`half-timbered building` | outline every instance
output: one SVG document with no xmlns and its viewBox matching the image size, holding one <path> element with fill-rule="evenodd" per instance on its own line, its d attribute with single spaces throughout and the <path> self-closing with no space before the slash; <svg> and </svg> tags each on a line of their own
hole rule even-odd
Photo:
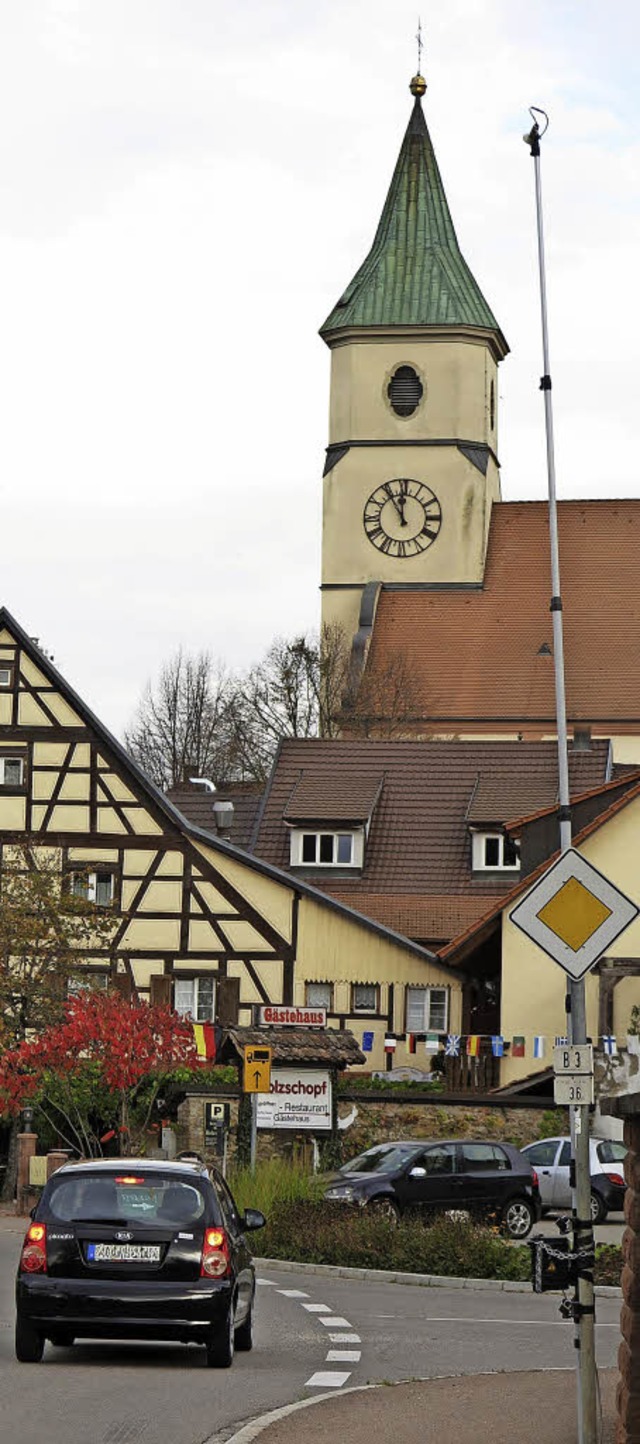
<svg viewBox="0 0 640 1444">
<path fill-rule="evenodd" d="M 437 990 L 443 1027 L 460 1027 L 461 993 L 456 971 L 440 964 L 430 951 L 273 866 L 188 822 L 148 779 L 60 675 L 52 662 L 4 608 L 0 610 L 0 844 L 3 856 L 25 841 L 54 855 L 68 887 L 82 886 L 95 903 L 113 909 L 114 926 L 108 941 L 78 960 L 76 978 L 88 977 L 156 1001 L 167 1001 L 196 1021 L 251 1024 L 255 1004 L 304 1002 L 310 984 L 330 985 L 329 1024 L 349 1027 L 355 987 L 368 984 L 372 1001 L 366 1017 L 358 1020 L 374 1037 L 368 1067 L 384 1065 L 384 1034 L 404 1030 L 404 992 L 408 986 Z"/>
</svg>

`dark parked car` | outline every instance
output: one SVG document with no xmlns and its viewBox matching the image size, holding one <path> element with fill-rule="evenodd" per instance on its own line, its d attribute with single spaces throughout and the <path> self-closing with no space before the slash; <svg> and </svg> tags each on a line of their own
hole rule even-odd
<svg viewBox="0 0 640 1444">
<path fill-rule="evenodd" d="M 515 1147 L 505 1143 L 460 1140 L 442 1141 L 411 1141 L 387 1142 L 373 1147 L 342 1167 L 325 1192 L 325 1199 L 375 1208 L 396 1219 L 407 1212 L 432 1213 L 446 1211 L 466 1211 L 475 1216 L 497 1216 L 512 1238 L 524 1239 L 541 1213 L 536 1173 Z"/>
<path fill-rule="evenodd" d="M 255 1273 L 245 1233 L 265 1225 L 263 1214 L 249 1209 L 241 1218 L 224 1178 L 198 1163 L 115 1159 L 66 1165 L 51 1176 L 32 1215 L 22 1249 L 16 1284 L 16 1356 L 20 1362 L 39 1362 L 46 1342 L 68 1348 L 76 1338 L 175 1340 L 203 1344 L 208 1367 L 230 1367 L 235 1349 L 251 1350 Z"/>
</svg>

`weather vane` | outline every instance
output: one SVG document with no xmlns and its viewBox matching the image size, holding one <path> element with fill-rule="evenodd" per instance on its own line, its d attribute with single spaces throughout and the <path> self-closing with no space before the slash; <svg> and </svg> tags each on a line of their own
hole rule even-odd
<svg viewBox="0 0 640 1444">
<path fill-rule="evenodd" d="M 418 52 L 418 74 L 421 74 L 421 58 L 423 47 L 421 17 L 418 18 L 418 28 L 416 37 Z"/>
</svg>

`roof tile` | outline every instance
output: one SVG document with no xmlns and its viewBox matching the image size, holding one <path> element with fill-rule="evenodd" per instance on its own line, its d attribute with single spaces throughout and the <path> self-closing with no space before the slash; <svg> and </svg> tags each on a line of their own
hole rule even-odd
<svg viewBox="0 0 640 1444">
<path fill-rule="evenodd" d="M 548 507 L 544 502 L 506 502 L 493 505 L 483 588 L 381 590 L 368 666 L 383 667 L 391 656 L 404 655 L 415 673 L 422 716 L 435 728 L 460 722 L 521 726 L 536 722 L 555 729 L 555 705 L 549 570 Z M 638 727 L 640 687 L 640 499 L 568 501 L 558 504 L 560 562 L 562 582 L 567 708 L 569 722 L 603 726 L 628 721 Z"/>
</svg>

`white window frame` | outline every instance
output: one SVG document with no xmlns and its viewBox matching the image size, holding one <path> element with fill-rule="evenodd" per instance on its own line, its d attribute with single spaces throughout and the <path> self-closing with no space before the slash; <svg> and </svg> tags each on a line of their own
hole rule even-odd
<svg viewBox="0 0 640 1444">
<path fill-rule="evenodd" d="M 216 987 L 215 980 L 211 974 L 203 974 L 196 977 L 186 978 L 174 976 L 174 1011 L 184 1018 L 190 1019 L 194 1022 L 211 1022 L 215 1021 L 216 995 Z M 200 994 L 200 985 L 204 982 L 211 985 L 211 1000 L 206 1002 L 206 1007 L 201 1003 Z M 191 995 L 188 1003 L 186 998 L 187 990 Z"/>
<path fill-rule="evenodd" d="M 0 786 L 13 787 L 23 787 L 25 780 L 25 758 L 16 753 L 12 755 L 6 755 L 0 756 Z M 18 763 L 20 768 L 20 780 L 17 782 L 7 782 L 5 776 L 6 766 L 11 763 L 13 764 Z"/>
<path fill-rule="evenodd" d="M 333 1010 L 333 984 L 326 982 L 309 981 L 311 982 L 305 982 L 305 1007 L 310 1008 L 324 1008 L 330 1014 Z M 320 993 L 319 997 L 310 996 L 310 991 L 315 989 Z"/>
<path fill-rule="evenodd" d="M 378 984 L 364 983 L 354 983 L 352 986 L 352 1013 L 372 1015 L 379 1013 L 379 1002 L 380 992 Z M 357 995 L 358 989 L 368 989 L 374 992 L 374 1001 L 372 1005 L 367 1004 L 365 1005 L 357 1003 Z"/>
<path fill-rule="evenodd" d="M 112 870 L 107 867 L 98 867 L 95 872 L 87 872 L 77 869 L 70 872 L 70 889 L 73 896 L 80 897 L 97 906 L 109 906 L 113 903 L 115 896 L 115 876 Z M 111 897 L 105 902 L 98 902 L 97 898 L 98 880 L 99 874 L 101 878 L 109 876 L 111 884 Z M 76 882 L 84 884 L 82 888 L 76 886 Z"/>
<path fill-rule="evenodd" d="M 364 847 L 364 828 L 299 828 L 291 829 L 290 838 L 290 866 L 309 868 L 359 868 L 363 867 Z M 348 863 L 338 860 L 338 839 L 345 837 L 351 839 L 351 859 Z M 304 837 L 313 836 L 316 840 L 316 855 L 315 862 L 304 860 L 303 855 Z M 320 860 L 320 841 L 321 837 L 331 837 L 333 841 L 332 860 L 329 862 Z"/>
<path fill-rule="evenodd" d="M 472 836 L 472 870 L 477 871 L 497 871 L 520 872 L 520 864 L 519 859 L 514 863 L 504 863 L 504 857 L 505 837 L 503 833 L 495 831 L 475 832 Z M 499 861 L 495 863 L 487 863 L 485 859 L 485 846 L 487 841 L 497 841 L 499 846 Z"/>
<path fill-rule="evenodd" d="M 406 985 L 405 994 L 405 1028 L 408 1033 L 447 1033 L 449 1024 L 449 988 L 445 986 L 432 986 Z M 432 1010 L 441 1006 L 444 999 L 444 1021 L 440 1024 L 433 1023 Z M 418 1006 L 421 1002 L 421 1018 L 418 1017 Z"/>
<path fill-rule="evenodd" d="M 12 667 L 3 663 L 0 663 L 0 689 L 4 690 L 11 689 L 12 683 Z"/>
</svg>

